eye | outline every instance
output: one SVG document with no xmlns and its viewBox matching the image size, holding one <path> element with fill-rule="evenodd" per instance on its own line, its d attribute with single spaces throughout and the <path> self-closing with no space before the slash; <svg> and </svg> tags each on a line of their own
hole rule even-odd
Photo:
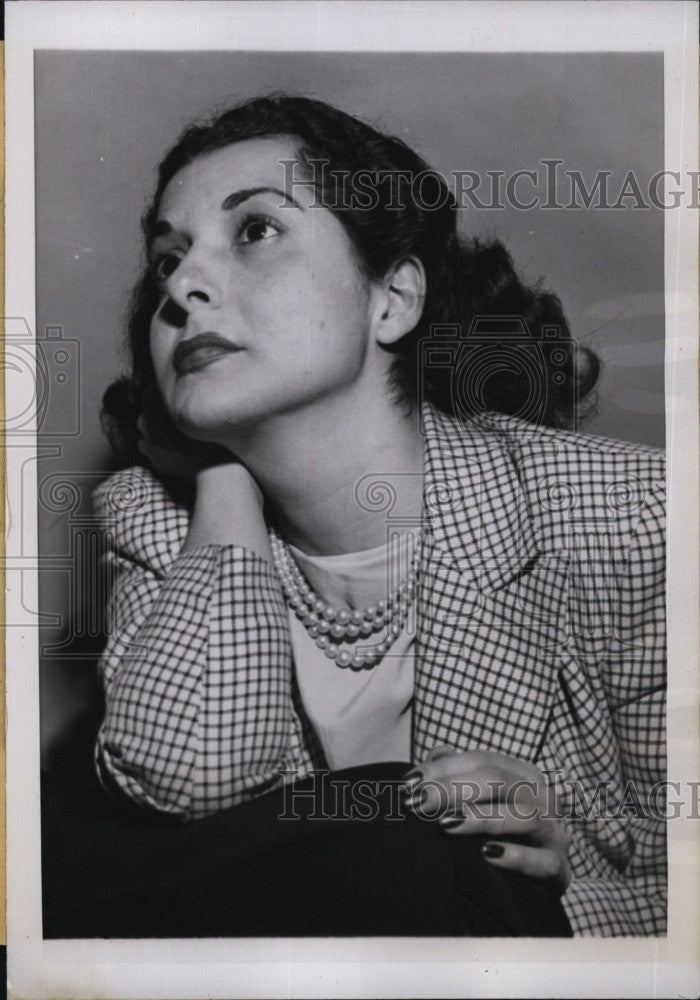
<svg viewBox="0 0 700 1000">
<path fill-rule="evenodd" d="M 158 281 L 164 281 L 172 275 L 180 263 L 181 257 L 173 252 L 166 252 L 159 256 L 155 261 L 153 267 L 155 275 Z"/>
<path fill-rule="evenodd" d="M 238 232 L 238 241 L 245 244 L 258 242 L 267 240 L 279 235 L 283 228 L 275 220 L 263 215 L 254 215 L 243 220 Z"/>
</svg>

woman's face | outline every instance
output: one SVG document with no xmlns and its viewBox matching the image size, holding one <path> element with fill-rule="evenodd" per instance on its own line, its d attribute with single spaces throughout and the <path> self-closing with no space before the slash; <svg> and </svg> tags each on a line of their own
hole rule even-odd
<svg viewBox="0 0 700 1000">
<path fill-rule="evenodd" d="M 316 192 L 297 183 L 292 198 L 285 198 L 285 173 L 280 160 L 297 158 L 296 145 L 291 136 L 242 141 L 201 157 L 178 173 L 163 192 L 150 257 L 161 288 L 160 303 L 150 323 L 150 345 L 158 384 L 174 421 L 190 436 L 226 444 L 240 427 L 346 393 L 380 358 L 370 334 L 374 286 L 361 275 L 352 244 L 339 220 L 328 209 L 312 205 Z"/>
</svg>

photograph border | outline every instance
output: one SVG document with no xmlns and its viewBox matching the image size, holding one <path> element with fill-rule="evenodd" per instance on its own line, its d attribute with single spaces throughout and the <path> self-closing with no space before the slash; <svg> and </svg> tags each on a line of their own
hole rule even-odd
<svg viewBox="0 0 700 1000">
<path fill-rule="evenodd" d="M 471 939 L 467 949 L 463 939 L 356 939 L 43 941 L 41 934 L 38 699 L 38 631 L 24 609 L 38 606 L 36 505 L 35 440 L 6 441 L 8 534 L 6 561 L 6 620 L 28 623 L 7 628 L 7 803 L 9 995 L 19 998 L 198 997 L 279 996 L 578 996 L 658 996 L 697 992 L 700 987 L 700 825 L 690 819 L 669 823 L 669 921 L 667 938 L 543 940 Z M 615 2 L 421 2 L 221 2 L 54 2 L 50 6 L 33 0 L 7 5 L 6 80 L 7 105 L 6 152 L 7 187 L 6 324 L 20 316 L 35 330 L 34 106 L 33 65 L 35 49 L 221 50 L 221 38 L 234 37 L 237 49 L 333 51 L 455 51 L 455 38 L 466 38 L 459 51 L 664 51 L 665 113 L 665 169 L 698 172 L 698 7 L 692 2 Z M 669 541 L 668 611 L 669 615 L 668 776 L 691 788 L 700 752 L 698 658 L 698 210 L 665 212 L 666 387 Z"/>
</svg>

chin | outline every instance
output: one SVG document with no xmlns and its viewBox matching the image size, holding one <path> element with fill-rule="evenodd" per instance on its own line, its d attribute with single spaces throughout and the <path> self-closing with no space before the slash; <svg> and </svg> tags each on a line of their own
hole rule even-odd
<svg viewBox="0 0 700 1000">
<path fill-rule="evenodd" d="M 225 406 L 217 405 L 211 394 L 207 400 L 197 400 L 192 398 L 172 408 L 172 418 L 179 430 L 192 439 L 210 443 L 223 444 L 230 439 L 232 431 L 260 420 L 263 415 L 258 401 L 232 406 L 230 398 Z"/>
<path fill-rule="evenodd" d="M 199 400 L 190 396 L 184 400 L 175 400 L 173 405 L 169 407 L 172 420 L 180 431 L 191 438 L 204 441 L 211 441 L 217 430 L 221 430 L 224 424 L 222 408 L 215 405 L 216 401 L 210 397 L 208 400 Z"/>
<path fill-rule="evenodd" d="M 172 418 L 178 429 L 190 439 L 217 444 L 224 432 L 224 426 L 221 419 L 201 417 L 195 414 L 182 415 L 178 414 Z"/>
</svg>

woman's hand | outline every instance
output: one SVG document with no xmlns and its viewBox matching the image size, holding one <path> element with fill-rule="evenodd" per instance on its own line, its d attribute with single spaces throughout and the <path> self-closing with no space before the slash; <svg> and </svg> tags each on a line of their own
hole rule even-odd
<svg viewBox="0 0 700 1000">
<path fill-rule="evenodd" d="M 191 550 L 208 544 L 225 545 L 238 545 L 255 552 L 272 564 L 273 560 L 267 528 L 263 513 L 264 501 L 262 494 L 254 478 L 247 467 L 229 455 L 229 461 L 201 469 L 196 476 L 196 500 L 183 550 Z"/>
<path fill-rule="evenodd" d="M 138 426 L 141 433 L 140 450 L 149 459 L 155 470 L 163 475 L 192 482 L 196 486 L 195 501 L 188 532 L 183 545 L 183 552 L 211 544 L 222 545 L 239 545 L 254 551 L 269 562 L 273 561 L 263 510 L 264 501 L 260 490 L 250 471 L 230 452 L 222 446 L 192 440 L 177 429 L 170 418 L 157 386 L 151 386 L 143 392 Z"/>
<path fill-rule="evenodd" d="M 155 471 L 165 476 L 193 482 L 202 468 L 234 461 L 234 457 L 221 446 L 192 440 L 176 428 L 169 415 L 157 386 L 153 385 L 143 391 L 140 402 L 141 412 L 137 424 L 140 433 L 139 450 L 151 463 Z"/>
<path fill-rule="evenodd" d="M 406 804 L 420 816 L 437 819 L 443 830 L 451 835 L 477 835 L 490 837 L 482 849 L 483 856 L 493 865 L 551 881 L 563 893 L 570 880 L 568 856 L 569 836 L 555 813 L 554 793 L 537 767 L 516 758 L 490 751 L 476 750 L 457 754 L 451 748 L 439 747 L 432 750 L 425 762 L 405 776 L 409 797 Z"/>
</svg>

